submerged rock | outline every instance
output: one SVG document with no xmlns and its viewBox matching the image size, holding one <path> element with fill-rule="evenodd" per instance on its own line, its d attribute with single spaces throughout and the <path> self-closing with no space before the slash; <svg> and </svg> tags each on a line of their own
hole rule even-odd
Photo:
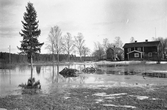
<svg viewBox="0 0 167 110">
<path fill-rule="evenodd" d="M 143 75 L 141 76 L 146 77 L 154 77 L 163 78 L 167 78 L 167 73 L 161 72 L 146 72 L 141 74 Z"/>
<path fill-rule="evenodd" d="M 58 73 L 60 74 L 64 77 L 66 78 L 67 77 L 77 77 L 78 76 L 78 72 L 80 72 L 76 69 L 69 68 L 65 67 L 61 72 Z"/>
<path fill-rule="evenodd" d="M 82 72 L 87 73 L 95 73 L 96 71 L 96 69 L 92 67 L 86 67 L 88 68 L 84 68 L 82 71 Z"/>
<path fill-rule="evenodd" d="M 87 73 L 97 73 L 101 72 L 102 74 L 102 70 L 97 68 L 91 67 L 86 67 L 88 68 L 84 68 L 82 71 L 82 72 Z"/>
</svg>

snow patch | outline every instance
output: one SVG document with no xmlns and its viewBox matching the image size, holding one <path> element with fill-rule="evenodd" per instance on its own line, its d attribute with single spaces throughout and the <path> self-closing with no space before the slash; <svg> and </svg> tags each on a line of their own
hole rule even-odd
<svg viewBox="0 0 167 110">
<path fill-rule="evenodd" d="M 118 96 L 122 95 L 126 95 L 128 93 L 122 93 L 110 94 L 107 95 L 106 93 L 102 92 L 103 93 L 98 93 L 92 94 L 96 96 L 107 97 Z"/>
<path fill-rule="evenodd" d="M 137 96 L 137 99 L 142 100 L 150 98 L 147 96 Z"/>
<path fill-rule="evenodd" d="M 103 106 L 108 106 L 106 107 L 110 106 L 115 107 L 120 107 L 118 105 L 110 104 L 103 104 Z"/>
<path fill-rule="evenodd" d="M 99 96 L 106 96 L 106 93 L 102 92 L 103 93 L 96 93 L 92 95 Z"/>
<path fill-rule="evenodd" d="M 140 100 L 144 100 L 150 98 L 148 96 L 144 96 L 134 95 L 130 95 L 128 96 L 135 97 Z"/>
<path fill-rule="evenodd" d="M 132 109 L 137 108 L 135 106 L 127 105 L 120 105 L 108 104 L 103 104 L 103 106 L 107 106 L 110 107 L 108 106 L 113 107 L 121 107 L 130 108 L 134 108 Z"/>
<path fill-rule="evenodd" d="M 69 99 L 71 97 L 64 97 L 64 99 Z"/>
<path fill-rule="evenodd" d="M 152 98 L 152 100 L 160 100 L 157 98 Z"/>
<path fill-rule="evenodd" d="M 109 97 L 105 97 L 105 99 L 115 99 L 116 97 Z M 118 98 L 119 98 L 121 97 L 117 97 Z"/>
<path fill-rule="evenodd" d="M 95 99 L 96 103 L 103 102 L 103 99 Z"/>
</svg>

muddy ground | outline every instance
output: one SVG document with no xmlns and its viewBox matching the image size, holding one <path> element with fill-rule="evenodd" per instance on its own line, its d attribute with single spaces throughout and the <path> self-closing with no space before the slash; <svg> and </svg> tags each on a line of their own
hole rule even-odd
<svg viewBox="0 0 167 110">
<path fill-rule="evenodd" d="M 39 92 L 37 93 L 33 93 L 27 90 L 26 94 L 11 96 L 1 97 L 0 100 L 0 108 L 5 108 L 8 110 L 167 110 L 167 86 L 153 86 L 145 85 L 147 86 L 123 87 L 116 87 L 108 88 L 104 87 L 96 88 L 78 88 L 68 89 L 63 92 L 57 92 L 56 90 L 49 94 L 44 94 Z"/>
</svg>

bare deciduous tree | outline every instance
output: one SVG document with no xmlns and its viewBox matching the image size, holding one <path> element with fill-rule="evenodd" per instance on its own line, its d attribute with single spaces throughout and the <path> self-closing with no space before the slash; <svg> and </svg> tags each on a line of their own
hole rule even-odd
<svg viewBox="0 0 167 110">
<path fill-rule="evenodd" d="M 48 43 L 46 48 L 50 51 L 52 52 L 52 54 L 56 53 L 57 55 L 57 60 L 59 63 L 59 55 L 62 50 L 62 39 L 61 34 L 62 34 L 61 30 L 58 26 L 54 26 L 53 28 L 52 26 L 48 37 Z"/>
<path fill-rule="evenodd" d="M 74 39 L 73 41 L 72 37 L 70 33 L 66 33 L 68 34 L 64 36 L 63 39 L 63 49 L 68 55 L 68 60 L 69 62 L 70 54 L 71 53 L 74 51 Z"/>
<path fill-rule="evenodd" d="M 116 37 L 115 38 L 115 42 L 114 43 L 116 47 L 118 47 L 122 48 L 123 44 L 119 36 L 118 36 Z"/>
<path fill-rule="evenodd" d="M 84 57 L 86 57 L 86 55 L 88 55 L 90 51 L 91 50 L 87 47 L 83 46 L 83 50 L 82 48 Z"/>
<path fill-rule="evenodd" d="M 166 55 L 167 45 L 167 38 L 163 39 L 165 38 L 159 37 L 157 38 L 153 38 L 153 40 L 158 41 L 160 41 L 159 49 L 158 50 L 159 56 L 160 58 L 164 58 L 165 53 Z"/>
<path fill-rule="evenodd" d="M 136 42 L 135 41 L 134 37 L 131 37 L 130 39 L 130 43 Z"/>
<path fill-rule="evenodd" d="M 75 46 L 80 56 L 80 61 L 81 59 L 81 58 L 83 50 L 82 50 L 85 42 L 84 38 L 82 34 L 83 33 L 78 33 L 78 34 L 75 38 Z"/>
<path fill-rule="evenodd" d="M 103 39 L 103 45 L 105 52 L 110 46 L 110 44 L 108 38 L 104 38 L 106 39 Z"/>
<path fill-rule="evenodd" d="M 96 44 L 95 42 L 95 51 L 93 52 L 93 56 L 99 60 L 99 59 L 103 59 L 103 58 L 105 54 L 105 52 L 101 43 L 97 42 Z"/>
</svg>

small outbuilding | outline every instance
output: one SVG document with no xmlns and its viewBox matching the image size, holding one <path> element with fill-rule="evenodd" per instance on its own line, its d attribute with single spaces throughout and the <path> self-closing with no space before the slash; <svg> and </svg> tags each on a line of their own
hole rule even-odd
<svg viewBox="0 0 167 110">
<path fill-rule="evenodd" d="M 122 60 L 123 60 L 123 49 L 122 49 L 118 47 L 111 47 L 107 49 L 106 52 L 106 59 L 111 61 Z"/>
</svg>

